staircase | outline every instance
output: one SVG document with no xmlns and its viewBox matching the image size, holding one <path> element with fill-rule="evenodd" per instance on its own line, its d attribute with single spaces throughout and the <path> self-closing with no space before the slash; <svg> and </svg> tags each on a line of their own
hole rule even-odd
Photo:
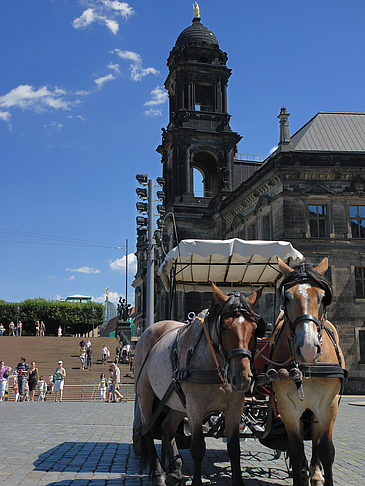
<svg viewBox="0 0 365 486">
<path fill-rule="evenodd" d="M 47 381 L 50 374 L 54 373 L 58 365 L 58 361 L 62 360 L 67 374 L 65 382 L 63 398 L 64 401 L 75 401 L 95 399 L 99 400 L 99 393 L 97 387 L 101 373 L 105 373 L 106 377 L 109 378 L 109 368 L 115 357 L 115 350 L 119 343 L 116 338 L 106 337 L 100 337 L 90 338 L 93 352 L 93 366 L 91 370 L 82 370 L 79 357 L 79 343 L 82 337 L 39 337 L 27 336 L 23 337 L 4 336 L 0 338 L 0 359 L 13 368 L 19 363 L 21 355 L 26 358 L 28 365 L 34 360 L 40 375 Z M 133 378 L 129 374 L 129 364 L 118 364 L 121 374 L 121 392 L 126 399 L 130 400 L 134 399 Z M 104 344 L 109 347 L 111 354 L 108 364 L 101 365 L 101 351 Z M 14 399 L 12 388 L 14 378 L 10 378 L 9 385 L 9 401 Z M 48 399 L 53 400 L 53 396 L 47 395 Z M 36 392 L 35 400 L 39 399 Z"/>
</svg>

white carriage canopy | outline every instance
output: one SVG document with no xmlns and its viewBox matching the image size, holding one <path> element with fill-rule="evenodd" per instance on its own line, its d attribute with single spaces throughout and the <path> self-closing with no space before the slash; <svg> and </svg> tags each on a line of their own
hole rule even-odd
<svg viewBox="0 0 365 486">
<path fill-rule="evenodd" d="M 166 289 L 170 291 L 170 284 L 174 280 L 175 289 L 188 291 L 206 291 L 212 281 L 219 286 L 228 287 L 232 286 L 241 287 L 260 285 L 273 286 L 280 275 L 277 262 L 278 256 L 287 263 L 296 263 L 304 259 L 303 255 L 288 242 L 282 241 L 245 240 L 235 238 L 226 240 L 195 240 L 191 239 L 183 240 L 167 254 L 159 270 L 159 274 Z"/>
</svg>

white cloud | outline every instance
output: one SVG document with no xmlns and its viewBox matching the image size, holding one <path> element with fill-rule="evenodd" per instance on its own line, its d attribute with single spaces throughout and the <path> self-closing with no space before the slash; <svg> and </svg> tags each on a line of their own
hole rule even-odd
<svg viewBox="0 0 365 486">
<path fill-rule="evenodd" d="M 86 27 L 95 21 L 95 13 L 93 9 L 89 8 L 90 9 L 85 10 L 79 18 L 74 19 L 73 24 L 74 29 L 84 28 Z"/>
<path fill-rule="evenodd" d="M 51 279 L 56 279 L 56 276 L 53 275 L 49 275 L 48 278 Z"/>
<path fill-rule="evenodd" d="M 121 59 L 125 60 L 130 61 L 130 67 L 129 67 L 131 74 L 130 76 L 133 81 L 140 81 L 145 76 L 151 74 L 158 75 L 159 71 L 153 67 L 143 68 L 141 56 L 137 53 L 132 51 L 123 51 L 119 49 L 114 49 L 112 52 L 119 56 Z"/>
<path fill-rule="evenodd" d="M 157 109 L 151 108 L 147 110 L 145 110 L 145 114 L 148 116 L 162 116 L 162 111 L 161 109 Z"/>
<path fill-rule="evenodd" d="M 154 106 L 163 104 L 167 102 L 168 97 L 168 93 L 160 86 L 155 87 L 150 93 L 151 95 L 151 99 L 145 102 L 144 106 Z"/>
<path fill-rule="evenodd" d="M 77 278 L 73 275 L 69 276 L 71 277 L 66 278 L 66 280 L 70 280 L 71 281 L 76 279 Z"/>
<path fill-rule="evenodd" d="M 94 79 L 94 83 L 100 88 L 107 82 L 112 80 L 116 78 L 115 77 L 113 74 L 109 73 L 108 75 L 102 76 L 98 78 Z"/>
<path fill-rule="evenodd" d="M 74 272 L 88 274 L 99 274 L 102 272 L 98 269 L 96 269 L 92 267 L 84 266 L 82 266 L 78 268 L 70 268 L 68 267 L 64 270 L 70 272 Z"/>
<path fill-rule="evenodd" d="M 118 271 L 124 273 L 125 273 L 126 263 L 126 256 L 121 257 L 121 258 L 109 261 L 109 265 L 112 271 L 113 270 Z M 136 257 L 134 253 L 130 253 L 129 255 L 128 253 L 128 273 L 135 273 L 137 269 L 137 261 Z"/>
<path fill-rule="evenodd" d="M 78 119 L 82 121 L 86 122 L 86 119 L 81 115 L 68 115 L 67 118 L 70 119 Z"/>
<path fill-rule="evenodd" d="M 2 120 L 6 122 L 10 122 L 9 121 L 11 117 L 11 113 L 9 112 L 1 112 L 0 110 L 0 120 Z"/>
<path fill-rule="evenodd" d="M 63 128 L 63 124 L 55 121 L 52 121 L 48 124 L 44 124 L 43 127 L 46 128 L 51 128 L 57 130 L 55 131 L 59 131 Z"/>
<path fill-rule="evenodd" d="M 72 24 L 75 29 L 85 28 L 95 22 L 103 23 L 115 36 L 119 30 L 119 19 L 121 16 L 124 20 L 128 20 L 130 16 L 135 13 L 132 7 L 128 3 L 115 0 L 84 0 L 81 2 L 88 7 L 81 15 L 81 16 L 73 20 Z"/>
<path fill-rule="evenodd" d="M 106 67 L 112 70 L 115 74 L 119 74 L 120 72 L 120 68 L 119 64 L 113 64 L 111 61 Z"/>
<path fill-rule="evenodd" d="M 67 93 L 65 90 L 58 88 L 51 90 L 47 86 L 43 86 L 37 89 L 30 85 L 20 85 L 0 97 L 0 108 L 19 108 L 23 110 L 31 110 L 37 112 L 42 112 L 48 109 L 56 109 L 69 110 L 73 105 L 78 104 L 80 100 L 71 98 L 75 95 L 72 93 Z"/>
</svg>

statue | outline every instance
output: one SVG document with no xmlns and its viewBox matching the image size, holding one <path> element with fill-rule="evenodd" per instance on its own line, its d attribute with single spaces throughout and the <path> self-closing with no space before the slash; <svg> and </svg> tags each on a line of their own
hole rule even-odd
<svg viewBox="0 0 365 486">
<path fill-rule="evenodd" d="M 130 311 L 129 306 L 130 308 L 131 304 L 127 304 L 126 299 L 122 299 L 122 297 L 119 298 L 119 303 L 117 307 L 120 319 L 123 321 L 127 321 L 129 316 Z"/>
<path fill-rule="evenodd" d="M 193 5 L 194 13 L 196 18 L 200 18 L 200 10 L 199 6 L 197 2 L 196 1 Z"/>
</svg>

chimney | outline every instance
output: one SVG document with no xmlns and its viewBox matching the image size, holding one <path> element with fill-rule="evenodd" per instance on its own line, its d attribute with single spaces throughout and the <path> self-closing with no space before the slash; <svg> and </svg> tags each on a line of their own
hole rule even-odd
<svg viewBox="0 0 365 486">
<path fill-rule="evenodd" d="M 279 148 L 283 149 L 285 145 L 286 146 L 291 145 L 291 141 L 289 131 L 289 124 L 288 119 L 290 115 L 287 111 L 285 107 L 283 106 L 280 111 L 280 113 L 278 117 L 280 121 L 280 131 Z"/>
</svg>

